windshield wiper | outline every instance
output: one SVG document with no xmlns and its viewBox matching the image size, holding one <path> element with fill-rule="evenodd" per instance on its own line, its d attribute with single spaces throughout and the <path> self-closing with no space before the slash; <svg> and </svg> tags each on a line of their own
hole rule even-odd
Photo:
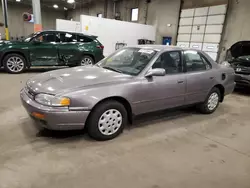
<svg viewBox="0 0 250 188">
<path fill-rule="evenodd" d="M 102 68 L 106 69 L 120 73 L 123 73 L 121 70 L 114 68 L 106 66 L 102 67 Z"/>
</svg>

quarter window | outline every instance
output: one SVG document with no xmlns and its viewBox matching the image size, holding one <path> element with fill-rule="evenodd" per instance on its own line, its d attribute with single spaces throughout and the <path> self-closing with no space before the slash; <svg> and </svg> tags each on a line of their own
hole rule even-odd
<svg viewBox="0 0 250 188">
<path fill-rule="evenodd" d="M 180 52 L 176 51 L 171 51 L 173 52 L 166 52 L 160 55 L 160 56 L 156 61 L 152 67 L 153 69 L 156 68 L 161 68 L 165 69 L 167 75 L 168 74 L 173 74 L 182 72 L 182 65 Z"/>
<path fill-rule="evenodd" d="M 211 64 L 202 56 L 196 51 L 185 51 L 184 53 L 184 57 L 185 59 L 187 72 L 201 71 L 211 69 Z"/>
</svg>

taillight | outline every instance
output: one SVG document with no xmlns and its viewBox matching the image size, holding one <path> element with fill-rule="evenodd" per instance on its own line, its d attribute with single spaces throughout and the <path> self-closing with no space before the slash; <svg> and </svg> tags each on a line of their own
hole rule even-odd
<svg viewBox="0 0 250 188">
<path fill-rule="evenodd" d="M 104 46 L 102 45 L 98 45 L 97 48 L 102 49 L 104 49 Z"/>
</svg>

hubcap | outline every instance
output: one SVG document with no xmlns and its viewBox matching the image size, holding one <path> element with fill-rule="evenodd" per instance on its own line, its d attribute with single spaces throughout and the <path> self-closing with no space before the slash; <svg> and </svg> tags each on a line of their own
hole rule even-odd
<svg viewBox="0 0 250 188">
<path fill-rule="evenodd" d="M 208 100 L 208 108 L 210 111 L 214 110 L 217 106 L 219 101 L 219 97 L 217 93 L 215 92 L 211 94 Z"/>
<path fill-rule="evenodd" d="M 98 124 L 99 131 L 104 135 L 111 135 L 117 132 L 121 126 L 122 124 L 122 116 L 120 112 L 118 110 L 114 109 L 110 109 L 103 113 L 100 118 Z"/>
<path fill-rule="evenodd" d="M 18 57 L 14 56 L 15 57 L 10 57 L 7 61 L 7 65 L 8 69 L 12 71 L 13 72 L 18 72 L 22 71 L 24 67 L 24 63 L 22 59 Z"/>
<path fill-rule="evenodd" d="M 89 58 L 83 58 L 81 62 L 81 65 L 84 66 L 88 65 L 92 65 L 92 60 Z"/>
</svg>

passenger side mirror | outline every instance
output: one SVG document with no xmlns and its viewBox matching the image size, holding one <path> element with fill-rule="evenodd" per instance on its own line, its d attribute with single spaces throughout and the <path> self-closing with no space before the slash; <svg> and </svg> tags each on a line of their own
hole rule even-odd
<svg viewBox="0 0 250 188">
<path fill-rule="evenodd" d="M 166 73 L 165 69 L 159 68 L 154 68 L 156 69 L 152 69 L 147 72 L 145 76 L 145 77 L 160 76 L 165 76 L 166 74 Z"/>
</svg>

